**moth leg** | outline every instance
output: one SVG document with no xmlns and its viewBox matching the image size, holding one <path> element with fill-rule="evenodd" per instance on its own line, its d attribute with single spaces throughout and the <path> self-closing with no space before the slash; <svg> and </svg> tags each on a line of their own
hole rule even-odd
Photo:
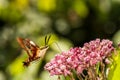
<svg viewBox="0 0 120 80">
<path fill-rule="evenodd" d="M 30 60 L 28 58 L 27 60 L 23 62 L 23 66 L 24 66 L 28 67 L 30 64 Z"/>
</svg>

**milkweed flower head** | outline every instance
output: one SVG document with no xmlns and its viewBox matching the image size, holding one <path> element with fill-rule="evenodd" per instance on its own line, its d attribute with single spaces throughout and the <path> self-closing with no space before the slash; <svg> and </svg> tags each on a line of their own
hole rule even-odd
<svg viewBox="0 0 120 80">
<path fill-rule="evenodd" d="M 75 70 L 77 74 L 82 74 L 83 72 L 83 70 L 88 70 L 88 68 L 93 67 L 99 62 L 101 62 L 106 61 L 104 62 L 109 64 L 110 62 L 108 58 L 110 55 L 111 57 L 111 53 L 114 49 L 112 41 L 111 41 L 107 39 L 99 40 L 101 39 L 95 39 L 97 40 L 93 40 L 88 43 L 85 43 L 83 47 L 75 47 L 70 49 L 69 51 L 63 52 L 61 54 L 57 54 L 50 62 L 46 64 L 44 68 L 49 71 L 50 74 L 53 75 L 65 75 L 63 76 L 71 75 L 73 70 Z"/>
</svg>

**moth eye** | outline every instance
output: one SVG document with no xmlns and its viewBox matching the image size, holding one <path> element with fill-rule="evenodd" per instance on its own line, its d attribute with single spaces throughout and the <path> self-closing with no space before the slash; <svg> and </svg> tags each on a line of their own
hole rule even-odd
<svg viewBox="0 0 120 80">
<path fill-rule="evenodd" d="M 30 45 L 31 44 L 35 46 L 35 43 L 32 41 L 30 41 Z"/>
</svg>

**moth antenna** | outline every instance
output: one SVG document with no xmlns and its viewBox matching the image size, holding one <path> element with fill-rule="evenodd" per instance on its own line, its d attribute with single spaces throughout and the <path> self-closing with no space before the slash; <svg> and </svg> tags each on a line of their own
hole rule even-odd
<svg viewBox="0 0 120 80">
<path fill-rule="evenodd" d="M 47 44 L 48 44 L 49 41 L 51 37 L 51 35 L 49 35 L 47 39 L 46 45 Z"/>
<path fill-rule="evenodd" d="M 45 36 L 45 45 L 48 45 L 49 40 L 51 36 L 50 34 L 49 36 Z"/>
<path fill-rule="evenodd" d="M 45 37 L 45 45 L 47 45 L 47 34 Z"/>
<path fill-rule="evenodd" d="M 59 43 L 55 42 L 56 45 L 60 51 L 61 53 L 62 51 L 62 50 L 58 44 Z"/>
</svg>

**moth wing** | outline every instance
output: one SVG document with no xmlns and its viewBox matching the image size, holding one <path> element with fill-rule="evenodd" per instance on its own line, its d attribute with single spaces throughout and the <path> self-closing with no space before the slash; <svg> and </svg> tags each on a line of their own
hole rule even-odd
<svg viewBox="0 0 120 80">
<path fill-rule="evenodd" d="M 25 45 L 23 41 L 24 41 L 24 39 L 19 37 L 18 36 L 17 41 L 22 48 L 25 49 Z"/>
<path fill-rule="evenodd" d="M 32 41 L 30 39 L 29 42 L 30 46 L 35 48 L 39 48 L 39 46 Z"/>
<path fill-rule="evenodd" d="M 17 41 L 22 48 L 26 51 L 29 57 L 31 57 L 30 50 L 30 46 L 29 39 L 24 39 L 19 37 L 18 36 Z"/>
</svg>

